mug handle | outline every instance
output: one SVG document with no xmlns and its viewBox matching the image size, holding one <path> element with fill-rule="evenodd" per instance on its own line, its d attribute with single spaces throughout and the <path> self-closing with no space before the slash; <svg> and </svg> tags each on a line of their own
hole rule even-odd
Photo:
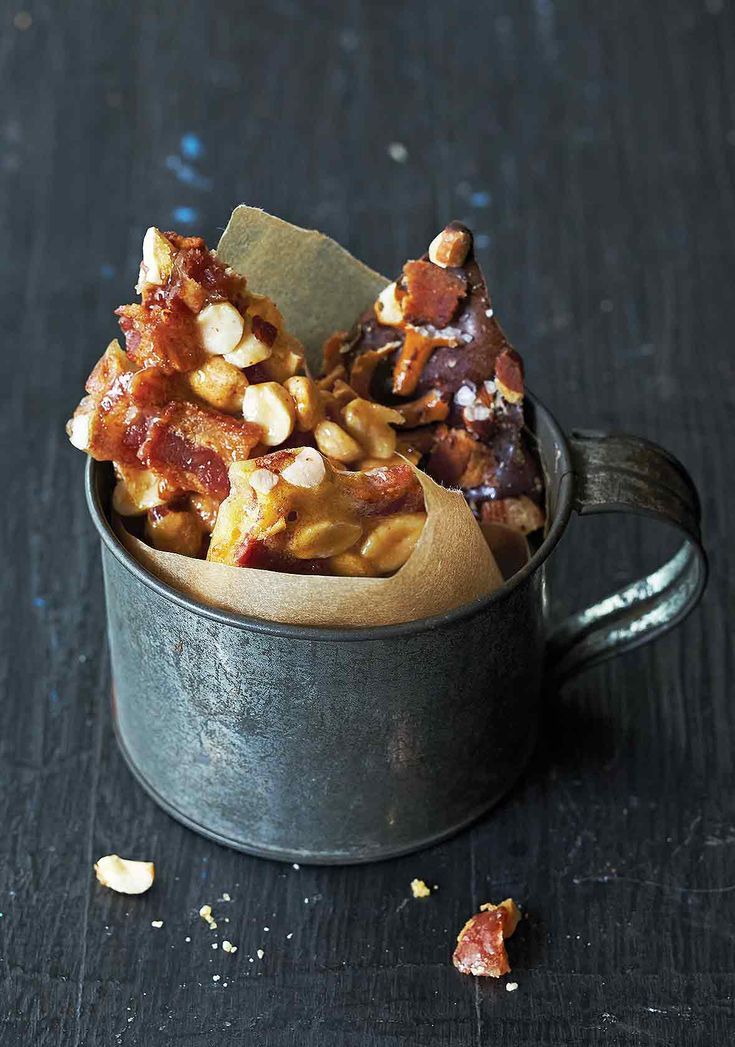
<svg viewBox="0 0 735 1047">
<path fill-rule="evenodd" d="M 573 469 L 573 508 L 579 513 L 629 512 L 646 515 L 675 526 L 686 539 L 677 553 L 659 569 L 582 611 L 570 615 L 550 633 L 547 648 L 547 671 L 558 682 L 608 657 L 650 641 L 682 621 L 700 599 L 706 583 L 708 568 L 700 531 L 700 501 L 692 479 L 679 461 L 661 447 L 644 439 L 622 434 L 574 431 L 569 442 Z"/>
</svg>

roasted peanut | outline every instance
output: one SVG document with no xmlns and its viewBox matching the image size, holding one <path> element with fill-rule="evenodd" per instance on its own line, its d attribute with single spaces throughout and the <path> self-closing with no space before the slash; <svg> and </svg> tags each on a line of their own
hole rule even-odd
<svg viewBox="0 0 735 1047">
<path fill-rule="evenodd" d="M 296 409 L 296 427 L 301 431 L 311 431 L 324 417 L 324 407 L 319 388 L 314 380 L 306 376 L 293 376 L 284 381 L 284 386 L 293 398 Z"/>
<path fill-rule="evenodd" d="M 161 504 L 164 500 L 161 496 L 159 478 L 152 470 L 119 465 L 116 470 L 118 475 L 118 481 L 114 489 L 112 500 L 113 509 L 121 516 L 132 516 L 141 515 L 149 509 Z"/>
<path fill-rule="evenodd" d="M 182 555 L 196 557 L 201 553 L 204 529 L 198 516 L 192 510 L 185 509 L 181 510 L 165 510 L 159 513 L 155 510 L 148 513 L 145 529 L 146 537 L 157 550 L 178 553 Z"/>
<path fill-rule="evenodd" d="M 336 422 L 324 420 L 318 423 L 314 431 L 314 437 L 318 448 L 323 454 L 340 462 L 347 463 L 357 462 L 363 455 L 363 448 Z"/>
<path fill-rule="evenodd" d="M 115 855 L 107 855 L 100 858 L 94 865 L 94 869 L 98 882 L 103 886 L 108 887 L 116 892 L 131 895 L 142 894 L 152 886 L 155 878 L 155 867 L 153 862 L 125 859 Z"/>
<path fill-rule="evenodd" d="M 375 303 L 374 309 L 377 320 L 382 324 L 393 326 L 400 326 L 403 322 L 403 314 L 400 302 L 397 295 L 397 286 L 394 281 L 386 287 L 380 294 Z"/>
<path fill-rule="evenodd" d="M 394 454 L 396 445 L 396 433 L 389 423 L 403 424 L 403 416 L 396 410 L 374 402 L 358 398 L 351 401 L 344 407 L 343 414 L 345 428 L 362 446 L 369 457 L 388 459 Z"/>
<path fill-rule="evenodd" d="M 243 399 L 243 415 L 246 420 L 259 425 L 262 431 L 262 441 L 265 445 L 273 447 L 283 443 L 290 435 L 296 422 L 296 409 L 293 398 L 278 382 L 266 382 L 248 386 Z"/>
<path fill-rule="evenodd" d="M 220 356 L 213 356 L 205 361 L 201 367 L 187 375 L 189 386 L 198 397 L 217 409 L 227 413 L 238 414 L 242 409 L 244 393 L 248 385 L 248 380 L 239 368 Z"/>
<path fill-rule="evenodd" d="M 175 250 L 170 243 L 156 227 L 150 227 L 143 238 L 142 258 L 136 291 L 139 295 L 145 285 L 162 285 L 172 273 Z"/>
<path fill-rule="evenodd" d="M 446 226 L 434 239 L 429 246 L 428 253 L 430 261 L 443 268 L 463 266 L 472 244 L 472 237 L 470 231 L 460 223 L 454 222 Z"/>
<path fill-rule="evenodd" d="M 369 561 L 378 574 L 387 574 L 395 572 L 406 562 L 416 546 L 424 526 L 426 518 L 425 512 L 415 512 L 395 515 L 383 518 L 375 524 L 363 541 L 359 549 L 359 554 Z"/>
<path fill-rule="evenodd" d="M 205 533 L 211 534 L 214 528 L 220 503 L 215 499 L 210 496 L 197 493 L 190 495 L 190 502 L 192 510 L 196 513 L 199 518 Z"/>
<path fill-rule="evenodd" d="M 205 306 L 196 317 L 196 322 L 199 332 L 202 346 L 206 352 L 212 355 L 221 355 L 230 354 L 238 345 L 242 339 L 244 326 L 244 318 L 235 306 L 227 301 L 216 301 Z"/>
<path fill-rule="evenodd" d="M 308 489 L 317 486 L 324 480 L 326 473 L 324 461 L 319 451 L 308 447 L 302 449 L 290 465 L 286 466 L 281 473 L 282 478 L 287 482 L 295 486 Z"/>
<path fill-rule="evenodd" d="M 92 442 L 92 428 L 95 415 L 95 406 L 90 397 L 85 397 L 81 402 L 75 413 L 66 425 L 66 433 L 73 446 L 82 451 L 87 451 Z"/>
<path fill-rule="evenodd" d="M 328 565 L 334 575 L 346 577 L 375 577 L 377 573 L 371 562 L 367 560 L 358 553 L 352 551 L 348 551 L 328 559 Z"/>
<path fill-rule="evenodd" d="M 252 488 L 260 494 L 266 494 L 274 488 L 278 482 L 278 475 L 266 468 L 258 468 L 249 473 L 249 481 Z"/>
<path fill-rule="evenodd" d="M 226 361 L 239 368 L 246 368 L 262 362 L 270 358 L 273 351 L 272 345 L 268 345 L 256 337 L 248 325 L 242 338 L 235 348 L 226 355 Z"/>
<path fill-rule="evenodd" d="M 320 520 L 309 524 L 304 524 L 297 529 L 289 544 L 289 551 L 298 559 L 325 558 L 333 557 L 345 552 L 358 542 L 362 535 L 362 527 L 356 522 Z"/>
</svg>

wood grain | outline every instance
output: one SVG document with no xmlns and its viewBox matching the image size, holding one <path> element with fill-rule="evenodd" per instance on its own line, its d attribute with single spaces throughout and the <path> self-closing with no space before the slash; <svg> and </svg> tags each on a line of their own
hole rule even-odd
<svg viewBox="0 0 735 1047">
<path fill-rule="evenodd" d="M 0 1041 L 5 1045 L 256 1044 L 278 1047 L 636 1045 L 718 1046 L 735 1040 L 735 815 L 731 522 L 733 459 L 732 271 L 735 260 L 735 12 L 728 0 L 655 0 L 606 4 L 561 0 L 468 4 L 295 2 L 114 4 L 80 0 L 70 5 L 32 4 L 28 29 L 17 4 L 0 3 L 0 297 L 2 316 L 0 451 L 4 479 L 0 761 Z M 115 331 L 112 308 L 130 296 L 143 228 L 152 223 L 217 238 L 233 206 L 242 200 L 334 236 L 378 271 L 392 272 L 452 216 L 474 226 L 498 314 L 526 360 L 531 385 L 566 426 L 626 429 L 660 442 L 684 460 L 701 488 L 713 578 L 701 609 L 675 635 L 582 676 L 548 701 L 544 739 L 527 775 L 491 817 L 453 841 L 416 856 L 361 869 L 293 869 L 227 852 L 171 822 L 134 785 L 112 740 L 98 553 L 81 494 L 82 457 L 67 444 L 62 430 L 92 363 Z M 668 538 L 641 521 L 575 521 L 557 556 L 551 590 L 558 614 L 661 560 Z M 455 933 L 480 902 L 512 894 L 529 912 L 510 948 L 517 992 L 458 976 L 448 963 Z M 109 850 L 156 860 L 161 879 L 144 898 L 125 899 L 96 887 L 90 866 Z M 237 953 L 224 956 L 196 912 L 210 901 Z M 441 888 L 423 903 L 407 897 L 416 874 Z M 182 136 L 194 134 L 204 147 L 201 157 L 182 155 Z M 406 146 L 406 162 L 390 159 L 390 142 Z"/>
</svg>

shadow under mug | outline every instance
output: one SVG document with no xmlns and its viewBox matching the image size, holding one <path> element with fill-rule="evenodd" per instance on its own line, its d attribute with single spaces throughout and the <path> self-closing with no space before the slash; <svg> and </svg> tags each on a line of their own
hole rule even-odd
<svg viewBox="0 0 735 1047">
<path fill-rule="evenodd" d="M 547 485 L 549 527 L 544 541 L 526 565 L 496 593 L 441 616 L 400 625 L 356 630 L 279 625 L 217 610 L 186 597 L 154 577 L 125 550 L 111 528 L 108 515 L 113 478 L 111 466 L 89 460 L 86 475 L 87 502 L 101 540 L 113 682 L 113 714 L 119 745 L 137 780 L 166 811 L 191 828 L 223 844 L 268 858 L 318 863 L 366 862 L 413 851 L 449 836 L 487 811 L 518 778 L 535 744 L 543 673 L 563 678 L 603 658 L 648 641 L 683 619 L 700 598 L 708 571 L 700 537 L 698 495 L 686 471 L 672 456 L 652 443 L 630 436 L 576 432 L 567 438 L 547 410 L 529 394 L 529 423 L 536 436 Z M 686 539 L 677 554 L 656 572 L 550 629 L 546 617 L 543 571 L 573 512 L 639 512 L 676 526 Z"/>
</svg>

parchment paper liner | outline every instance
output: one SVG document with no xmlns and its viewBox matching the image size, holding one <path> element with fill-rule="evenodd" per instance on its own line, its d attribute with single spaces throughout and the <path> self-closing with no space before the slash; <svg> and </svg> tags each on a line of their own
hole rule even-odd
<svg viewBox="0 0 735 1047">
<path fill-rule="evenodd" d="M 317 577 L 231 567 L 155 550 L 131 536 L 119 522 L 115 530 L 128 551 L 156 577 L 198 601 L 247 616 L 289 624 L 353 628 L 394 624 L 425 618 L 453 609 L 500 588 L 504 581 L 489 546 L 461 493 L 443 488 L 417 469 L 426 500 L 427 521 L 413 555 L 394 576 L 384 579 Z M 247 276 L 249 288 L 273 298 L 283 313 L 288 329 L 304 343 L 311 368 L 318 373 L 322 343 L 336 329 L 348 329 L 388 282 L 323 234 L 295 227 L 256 208 L 239 206 L 233 213 L 218 247 L 219 258 Z"/>
</svg>

